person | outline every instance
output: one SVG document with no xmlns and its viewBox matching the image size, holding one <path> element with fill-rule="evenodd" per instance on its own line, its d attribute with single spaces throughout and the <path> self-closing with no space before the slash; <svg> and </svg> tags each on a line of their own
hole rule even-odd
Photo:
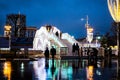
<svg viewBox="0 0 120 80">
<path fill-rule="evenodd" d="M 80 55 L 82 58 L 83 54 L 83 48 L 81 46 L 80 51 Z"/>
<path fill-rule="evenodd" d="M 49 66 L 49 60 L 48 62 L 49 58 L 49 50 L 47 46 L 46 49 L 44 53 L 45 57 L 45 67 L 48 68 Z"/>
<path fill-rule="evenodd" d="M 54 65 L 54 58 L 56 54 L 56 49 L 52 46 L 51 50 L 50 51 L 50 52 L 52 56 L 52 65 Z"/>
<path fill-rule="evenodd" d="M 75 50 L 76 48 L 75 43 L 73 43 L 72 48 L 73 57 L 75 54 Z"/>
<path fill-rule="evenodd" d="M 50 58 L 49 57 L 49 50 L 47 46 L 44 54 L 46 59 Z"/>
<path fill-rule="evenodd" d="M 52 59 L 54 59 L 54 57 L 56 54 L 56 50 L 52 45 L 51 51 L 50 49 L 51 56 L 52 54 Z"/>
<path fill-rule="evenodd" d="M 88 57 L 92 55 L 90 52 L 90 47 L 88 47 L 87 50 L 87 55 Z"/>
<path fill-rule="evenodd" d="M 108 57 L 108 62 L 110 68 L 112 64 L 112 58 L 111 60 L 112 56 L 112 51 L 111 47 L 109 47 L 108 52 L 109 52 Z"/>
<path fill-rule="evenodd" d="M 76 47 L 75 50 L 75 54 L 78 55 L 79 55 L 79 46 L 77 42 L 75 46 Z"/>
</svg>

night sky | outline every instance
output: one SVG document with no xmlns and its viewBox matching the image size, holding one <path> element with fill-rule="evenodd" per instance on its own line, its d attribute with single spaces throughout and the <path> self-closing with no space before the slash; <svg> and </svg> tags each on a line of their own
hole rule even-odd
<svg viewBox="0 0 120 80">
<path fill-rule="evenodd" d="M 94 33 L 99 32 L 100 34 L 104 34 L 110 30 L 111 25 L 113 21 L 112 17 L 110 15 L 109 10 L 108 12 L 107 0 L 0 0 L 0 35 L 3 35 L 3 28 L 5 24 L 6 20 L 6 15 L 9 14 L 13 14 L 11 13 L 18 14 L 19 12 L 22 14 L 26 15 L 26 21 L 27 21 L 26 25 L 29 26 L 35 26 L 39 29 L 42 26 L 46 24 L 50 24 L 57 27 L 63 32 L 68 32 L 68 33 L 76 38 L 82 37 L 86 37 L 86 32 L 85 25 L 86 21 L 81 21 L 81 18 L 86 18 L 86 15 L 90 16 L 89 17 L 89 23 L 94 29 Z"/>
</svg>

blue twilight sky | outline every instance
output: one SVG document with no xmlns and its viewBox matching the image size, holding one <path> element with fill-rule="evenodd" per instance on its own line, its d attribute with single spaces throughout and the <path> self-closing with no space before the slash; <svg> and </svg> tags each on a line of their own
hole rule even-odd
<svg viewBox="0 0 120 80">
<path fill-rule="evenodd" d="M 86 21 L 81 21 L 81 18 L 86 18 L 86 15 L 90 16 L 89 17 L 89 23 L 94 29 L 94 33 L 98 32 L 101 34 L 103 34 L 109 31 L 111 26 L 112 21 L 113 22 L 112 18 L 109 13 L 107 4 L 107 0 L 0 0 L 0 35 L 3 35 L 3 28 L 5 24 L 6 19 L 6 15 L 9 14 L 15 13 L 15 14 L 20 12 L 22 14 L 26 15 L 26 20 L 27 24 L 25 25 L 30 26 L 35 26 L 38 28 L 40 28 L 42 25 L 49 24 L 53 25 L 57 27 L 63 32 L 68 32 L 71 36 L 72 34 L 75 38 L 82 37 L 86 37 L 86 32 L 85 25 Z"/>
</svg>

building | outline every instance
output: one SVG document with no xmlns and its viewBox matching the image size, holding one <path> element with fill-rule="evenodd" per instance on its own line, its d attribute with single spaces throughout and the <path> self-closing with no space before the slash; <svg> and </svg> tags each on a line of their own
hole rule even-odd
<svg viewBox="0 0 120 80">
<path fill-rule="evenodd" d="M 19 14 L 9 14 L 9 15 L 7 15 L 7 17 L 6 17 L 6 25 L 8 25 L 11 26 L 11 33 L 10 34 L 11 34 L 11 37 L 25 37 L 25 30 L 23 31 L 23 29 L 25 29 L 26 28 L 26 16 L 22 14 L 19 13 Z M 6 35 L 6 34 L 3 34 Z M 5 33 L 5 32 L 4 33 Z"/>
<path fill-rule="evenodd" d="M 79 43 L 77 44 L 81 45 L 79 42 L 70 35 L 67 33 L 62 33 L 57 27 L 49 25 L 44 25 L 46 26 L 41 26 L 40 29 L 37 30 L 33 41 L 33 50 L 40 50 L 44 52 L 47 46 L 49 49 L 53 46 L 56 48 L 57 52 L 57 54 L 68 54 L 68 52 L 70 56 L 72 53 L 72 47 L 73 43 Z"/>
<path fill-rule="evenodd" d="M 29 26 L 25 28 L 25 33 L 26 31 L 25 37 L 33 37 L 34 38 L 36 30 L 37 30 L 37 28 L 33 26 Z"/>
<path fill-rule="evenodd" d="M 30 26 L 26 27 L 26 16 L 21 14 L 9 14 L 8 16 L 7 14 L 6 25 L 4 27 L 4 37 L 0 37 L 0 40 L 2 40 L 2 42 L 0 42 L 0 50 L 2 53 L 12 51 L 17 49 L 21 50 L 25 50 L 30 48 L 30 50 L 33 46 L 33 39 L 35 35 L 35 33 L 37 29 L 35 26 Z"/>
</svg>

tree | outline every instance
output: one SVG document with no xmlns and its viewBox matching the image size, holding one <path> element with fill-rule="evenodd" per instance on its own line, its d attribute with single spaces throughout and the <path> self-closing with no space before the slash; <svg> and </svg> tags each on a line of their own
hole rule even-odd
<svg viewBox="0 0 120 80">
<path fill-rule="evenodd" d="M 100 40 L 101 45 L 102 47 L 106 47 L 107 45 L 107 39 L 104 35 Z"/>
</svg>

